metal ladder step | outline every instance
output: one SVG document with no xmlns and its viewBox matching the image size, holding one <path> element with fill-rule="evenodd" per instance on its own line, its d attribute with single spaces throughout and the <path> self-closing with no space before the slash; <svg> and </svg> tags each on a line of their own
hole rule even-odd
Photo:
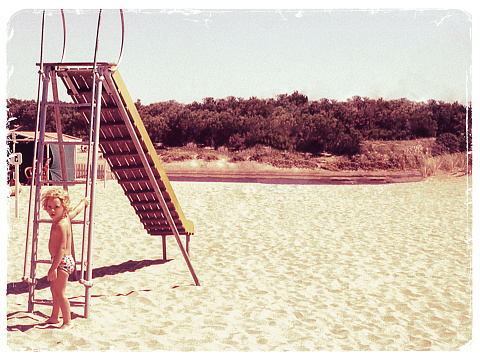
<svg viewBox="0 0 480 360">
<path fill-rule="evenodd" d="M 52 300 L 44 299 L 34 299 L 32 300 L 33 304 L 44 305 L 52 306 L 53 305 L 53 301 Z M 81 301 L 73 301 L 69 300 L 70 306 L 85 306 L 85 302 Z"/>
<path fill-rule="evenodd" d="M 78 220 L 72 219 L 74 220 L 70 220 L 71 224 L 76 224 L 83 225 L 84 223 L 88 223 L 88 221 L 82 220 Z M 49 224 L 53 222 L 51 219 L 39 219 L 38 218 L 37 223 L 47 223 Z"/>
<path fill-rule="evenodd" d="M 47 184 L 54 185 L 72 185 L 81 184 L 85 185 L 86 184 L 86 180 L 79 179 L 77 180 L 42 180 L 39 182 L 43 185 Z"/>
<path fill-rule="evenodd" d="M 47 102 L 46 104 L 47 106 L 60 107 L 70 108 L 83 107 L 91 107 L 92 104 L 90 103 L 63 103 Z"/>
<path fill-rule="evenodd" d="M 39 264 L 51 264 L 52 262 L 52 260 L 36 260 L 36 263 Z M 75 265 L 81 265 L 81 261 L 77 261 L 76 260 Z"/>
</svg>

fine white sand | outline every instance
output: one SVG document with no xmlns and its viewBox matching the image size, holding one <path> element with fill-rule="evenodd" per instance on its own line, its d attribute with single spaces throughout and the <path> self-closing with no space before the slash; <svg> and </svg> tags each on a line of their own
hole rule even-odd
<svg viewBox="0 0 480 360">
<path fill-rule="evenodd" d="M 71 330 L 41 329 L 37 327 L 50 313 L 50 307 L 37 305 L 33 314 L 27 312 L 28 293 L 22 281 L 28 197 L 28 187 L 20 195 L 20 218 L 14 218 L 14 200 L 9 201 L 9 232 L 7 254 L 7 345 L 13 350 L 130 350 L 211 351 L 360 350 L 457 350 L 472 339 L 471 213 L 467 211 L 467 184 L 471 179 L 450 177 L 445 179 L 430 179 L 415 183 L 357 186 L 171 182 L 186 216 L 195 223 L 196 234 L 191 241 L 191 261 L 202 286 L 195 286 L 173 237 L 168 237 L 167 256 L 172 261 L 162 262 L 161 238 L 148 236 L 116 181 L 100 182 L 97 189 L 95 240 L 93 257 L 94 281 L 90 318 L 84 319 L 82 307 L 72 307 L 75 326 Z M 72 300 L 83 300 L 84 288 L 77 282 L 69 282 L 66 295 Z M 47 258 L 48 225 L 42 225 L 39 258 Z M 76 185 L 70 190 L 74 204 L 82 198 L 84 189 Z M 39 298 L 51 298 L 48 285 L 37 292 Z M 37 276 L 40 280 L 46 276 L 48 265 L 39 265 Z M 76 249 L 80 248 L 80 226 L 75 226 Z"/>
</svg>

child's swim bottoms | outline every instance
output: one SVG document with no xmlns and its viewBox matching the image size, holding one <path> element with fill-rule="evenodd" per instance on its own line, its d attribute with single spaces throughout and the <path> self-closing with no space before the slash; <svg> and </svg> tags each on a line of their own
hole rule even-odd
<svg viewBox="0 0 480 360">
<path fill-rule="evenodd" d="M 75 263 L 74 259 L 72 255 L 64 255 L 58 267 L 58 269 L 64 270 L 66 272 L 70 275 L 71 274 L 75 271 Z M 52 261 L 53 261 L 55 257 L 53 255 L 52 257 Z"/>
</svg>

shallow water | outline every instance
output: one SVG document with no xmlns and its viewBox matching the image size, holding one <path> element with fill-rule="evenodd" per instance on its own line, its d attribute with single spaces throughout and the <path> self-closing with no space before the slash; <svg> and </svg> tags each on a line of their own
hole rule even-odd
<svg viewBox="0 0 480 360">
<path fill-rule="evenodd" d="M 186 216 L 196 224 L 191 244 L 191 259 L 202 286 L 191 287 L 192 280 L 172 237 L 168 244 L 168 256 L 176 261 L 95 279 L 92 321 L 106 322 L 115 348 L 131 350 L 455 350 L 471 340 L 472 323 L 471 292 L 471 213 L 467 189 L 472 179 L 451 177 L 447 179 L 430 179 L 417 183 L 349 186 L 171 182 Z M 147 235 L 118 185 L 111 180 L 106 187 L 98 186 L 94 268 L 162 257 L 159 239 Z M 7 282 L 18 282 L 22 275 L 26 220 L 10 218 Z M 101 340 L 85 319 L 77 318 L 80 324 L 73 347 L 80 350 L 105 349 L 112 345 L 108 338 Z M 7 313 L 26 310 L 26 294 L 7 295 Z M 8 332 L 9 347 L 25 345 L 25 336 L 38 329 L 23 332 Z M 79 186 L 71 189 L 73 203 L 81 199 L 83 191 Z M 28 204 L 28 194 L 27 190 L 20 198 L 24 210 Z M 126 325 L 133 321 L 137 323 L 133 331 Z M 46 246 L 41 246 L 41 255 L 46 255 Z M 8 206 L 13 215 L 13 200 Z M 35 348 L 48 347 L 37 343 Z"/>
</svg>

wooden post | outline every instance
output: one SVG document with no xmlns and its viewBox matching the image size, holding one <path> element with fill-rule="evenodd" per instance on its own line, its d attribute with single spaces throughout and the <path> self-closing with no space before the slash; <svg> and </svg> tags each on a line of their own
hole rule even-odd
<svg viewBox="0 0 480 360">
<path fill-rule="evenodd" d="M 19 184 L 20 186 L 19 177 L 19 167 L 23 160 L 22 159 L 22 153 L 16 153 L 14 152 L 10 157 L 10 164 L 13 164 L 15 169 L 14 172 L 15 192 L 14 191 L 15 197 L 15 218 L 19 218 Z"/>
<path fill-rule="evenodd" d="M 15 181 L 15 218 L 18 218 L 19 216 L 19 170 L 19 163 L 17 163 L 13 166 L 15 166 L 15 175 L 14 173 Z"/>
<path fill-rule="evenodd" d="M 107 162 L 106 158 L 104 158 L 104 162 L 103 166 L 104 170 L 103 172 L 104 178 L 104 188 L 106 188 L 107 178 Z"/>
<path fill-rule="evenodd" d="M 166 246 L 166 235 L 162 235 L 162 244 L 163 256 L 163 260 L 166 260 L 167 259 Z"/>
</svg>

